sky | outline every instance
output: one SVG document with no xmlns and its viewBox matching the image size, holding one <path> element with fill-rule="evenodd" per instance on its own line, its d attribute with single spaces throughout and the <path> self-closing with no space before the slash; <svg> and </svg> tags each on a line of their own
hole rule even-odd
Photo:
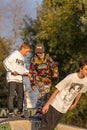
<svg viewBox="0 0 87 130">
<path fill-rule="evenodd" d="M 37 16 L 36 15 L 36 10 L 37 6 L 41 4 L 42 2 L 42 0 L 26 0 L 27 2 L 25 4 L 27 12 L 28 11 L 30 11 L 30 15 L 33 17 Z"/>
<path fill-rule="evenodd" d="M 11 20 L 12 11 L 7 11 L 10 10 L 10 6 L 12 8 L 14 8 L 14 5 L 12 5 L 13 1 L 19 1 L 17 0 L 0 0 L 0 35 L 3 37 L 7 37 L 11 36 L 12 26 L 12 18 Z M 23 6 L 22 4 L 24 11 L 22 12 L 18 11 L 21 13 L 17 15 L 19 16 L 17 17 L 23 17 L 26 13 L 29 17 L 34 18 L 36 17 L 36 12 L 37 6 L 41 5 L 42 1 L 43 0 L 18 0 L 23 2 Z"/>
</svg>

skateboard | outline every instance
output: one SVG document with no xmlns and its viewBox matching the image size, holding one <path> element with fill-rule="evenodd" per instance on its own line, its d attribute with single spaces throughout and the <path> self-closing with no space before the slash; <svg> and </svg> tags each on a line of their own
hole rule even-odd
<svg viewBox="0 0 87 130">
<path fill-rule="evenodd" d="M 25 118 L 17 117 L 13 117 L 11 118 L 5 118 L 1 120 L 0 119 L 0 124 L 3 123 L 11 121 L 20 120 L 25 120 Z"/>
<path fill-rule="evenodd" d="M 36 117 L 32 116 L 28 118 L 30 119 L 28 120 L 40 121 L 41 121 L 41 116 Z"/>
</svg>

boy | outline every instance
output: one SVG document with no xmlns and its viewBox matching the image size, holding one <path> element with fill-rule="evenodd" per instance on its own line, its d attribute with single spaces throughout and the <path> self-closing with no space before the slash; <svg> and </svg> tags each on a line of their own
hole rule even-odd
<svg viewBox="0 0 87 130">
<path fill-rule="evenodd" d="M 56 85 L 56 89 L 45 105 L 42 110 L 43 114 L 41 126 L 39 129 L 40 130 L 54 130 L 54 129 L 59 122 L 62 117 L 63 117 L 64 113 L 65 113 L 69 110 L 71 110 L 75 108 L 78 102 L 82 95 L 83 92 L 84 94 L 87 90 L 87 59 L 81 59 L 79 62 L 79 70 L 80 68 L 79 72 L 74 73 L 70 74 L 60 82 Z"/>
<path fill-rule="evenodd" d="M 58 68 L 54 61 L 53 60 L 49 55 L 45 53 L 45 49 L 43 44 L 39 43 L 38 45 L 37 43 L 35 50 L 35 54 L 31 59 L 30 65 L 30 69 L 29 69 L 31 74 L 33 78 L 30 80 L 32 89 L 35 90 L 36 86 L 38 88 L 39 92 L 39 94 L 38 99 L 36 105 L 37 110 L 34 116 L 35 117 L 41 117 L 42 115 L 42 111 L 41 113 L 42 108 L 46 102 L 49 98 L 50 94 L 50 88 L 52 84 L 52 81 L 51 76 L 55 78 L 59 77 L 58 76 Z"/>
<path fill-rule="evenodd" d="M 23 42 L 19 50 L 14 51 L 11 55 L 6 58 L 3 63 L 5 68 L 7 72 L 7 77 L 6 75 L 7 80 L 8 96 L 8 104 L 9 116 L 13 116 L 11 117 L 15 116 L 13 110 L 14 112 L 13 103 L 14 98 L 15 94 L 15 90 L 16 91 L 18 98 L 18 114 L 20 115 L 22 114 L 23 104 L 23 99 L 24 95 L 23 84 L 22 75 L 25 74 L 29 77 L 30 77 L 29 71 L 26 69 L 24 61 L 24 56 L 25 56 L 30 53 L 31 48 L 29 44 L 29 43 L 24 42 L 24 44 Z"/>
</svg>

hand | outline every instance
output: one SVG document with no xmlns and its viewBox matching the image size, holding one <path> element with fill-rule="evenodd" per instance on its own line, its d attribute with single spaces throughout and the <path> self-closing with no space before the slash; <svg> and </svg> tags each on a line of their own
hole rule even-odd
<svg viewBox="0 0 87 130">
<path fill-rule="evenodd" d="M 13 73 L 14 76 L 17 76 L 18 74 L 15 70 Z"/>
<path fill-rule="evenodd" d="M 43 114 L 47 113 L 48 109 L 49 109 L 49 105 L 47 104 L 43 107 L 42 112 Z"/>
<path fill-rule="evenodd" d="M 29 73 L 26 75 L 30 78 L 31 78 L 31 74 Z"/>
<path fill-rule="evenodd" d="M 58 77 L 59 73 L 54 73 L 53 77 Z"/>
</svg>

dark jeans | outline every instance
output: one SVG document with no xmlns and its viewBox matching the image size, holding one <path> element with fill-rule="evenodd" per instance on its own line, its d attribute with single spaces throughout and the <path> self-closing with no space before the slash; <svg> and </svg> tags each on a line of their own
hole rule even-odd
<svg viewBox="0 0 87 130">
<path fill-rule="evenodd" d="M 23 83 L 13 82 L 9 82 L 7 88 L 8 86 L 8 106 L 9 112 L 13 112 L 14 108 L 14 104 L 13 103 L 15 95 L 15 91 L 16 91 L 18 100 L 18 111 L 22 112 L 23 106 L 24 90 L 23 87 Z"/>
<path fill-rule="evenodd" d="M 60 120 L 63 116 L 65 114 L 63 114 L 59 112 L 51 106 L 50 105 L 48 112 L 47 113 L 43 115 L 41 123 L 41 128 L 40 126 L 39 130 L 54 130 L 55 126 L 56 127 Z"/>
<path fill-rule="evenodd" d="M 36 104 L 36 108 L 39 109 L 41 109 L 42 111 L 43 105 L 44 107 L 44 103 L 45 105 L 48 100 L 50 96 L 50 94 L 49 93 L 45 93 L 44 96 L 43 96 L 39 98 L 38 99 Z"/>
</svg>

